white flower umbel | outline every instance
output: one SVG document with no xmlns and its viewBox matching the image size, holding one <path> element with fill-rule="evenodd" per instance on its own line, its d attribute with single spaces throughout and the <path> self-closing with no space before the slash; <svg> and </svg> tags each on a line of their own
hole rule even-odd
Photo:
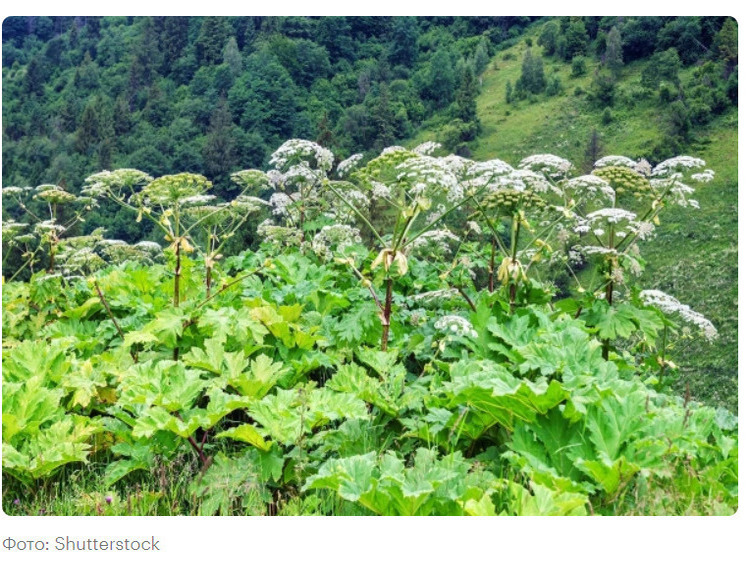
<svg viewBox="0 0 747 562">
<path fill-rule="evenodd" d="M 562 195 L 559 189 L 546 180 L 545 176 L 530 170 L 521 169 L 519 170 L 513 170 L 506 175 L 497 178 L 497 184 L 502 188 L 508 188 L 517 191 L 524 191 L 530 189 L 538 193 L 544 193 L 551 191 L 558 195 Z"/>
<path fill-rule="evenodd" d="M 445 315 L 436 321 L 434 327 L 438 330 L 447 334 L 459 336 L 476 338 L 478 335 L 476 331 L 468 320 L 462 317 L 454 315 Z"/>
<path fill-rule="evenodd" d="M 446 164 L 437 158 L 426 156 L 419 156 L 407 160 L 396 167 L 399 172 L 397 180 L 411 184 L 409 192 L 413 198 L 424 197 L 434 197 L 442 194 L 450 202 L 457 202 L 463 198 L 463 189 L 456 176 Z"/>
<path fill-rule="evenodd" d="M 363 153 L 357 153 L 342 161 L 337 167 L 337 173 L 339 177 L 343 177 L 350 173 L 351 170 L 358 166 L 363 157 Z"/>
<path fill-rule="evenodd" d="M 601 158 L 594 163 L 594 168 L 601 168 L 611 166 L 622 166 L 630 168 L 635 169 L 636 165 L 635 161 L 627 157 L 618 155 L 610 155 Z"/>
<path fill-rule="evenodd" d="M 207 195 L 204 194 L 200 195 L 196 195 L 184 198 L 179 201 L 180 205 L 184 207 L 200 206 L 208 204 L 215 200 L 217 196 L 211 195 Z"/>
<path fill-rule="evenodd" d="M 604 208 L 588 214 L 585 218 L 592 224 L 604 223 L 611 224 L 616 224 L 625 221 L 631 221 L 636 218 L 636 214 L 632 212 L 619 208 Z"/>
<path fill-rule="evenodd" d="M 321 258 L 327 261 L 334 257 L 335 252 L 340 252 L 353 245 L 361 243 L 360 231 L 353 227 L 343 224 L 325 225 L 314 237 L 312 243 L 312 250 Z"/>
<path fill-rule="evenodd" d="M 565 187 L 573 191 L 582 197 L 596 199 L 602 198 L 612 203 L 615 201 L 615 191 L 606 180 L 598 176 L 592 175 L 584 175 L 571 179 L 564 183 Z"/>
<path fill-rule="evenodd" d="M 374 199 L 381 199 L 390 200 L 392 197 L 392 192 L 391 188 L 380 182 L 372 181 L 371 184 L 371 194 Z"/>
<path fill-rule="evenodd" d="M 539 172 L 553 179 L 558 179 L 566 176 L 573 166 L 571 162 L 555 155 L 549 154 L 536 154 L 523 159 L 519 164 L 518 168 Z"/>
<path fill-rule="evenodd" d="M 715 176 L 715 172 L 711 169 L 707 169 L 700 173 L 691 174 L 691 178 L 694 180 L 703 183 L 707 183 L 713 180 Z"/>
<path fill-rule="evenodd" d="M 454 154 L 450 154 L 439 159 L 454 173 L 459 177 L 465 176 L 470 168 L 475 163 L 471 160 Z"/>
<path fill-rule="evenodd" d="M 142 251 L 157 255 L 162 252 L 162 247 L 158 244 L 154 242 L 150 241 L 142 241 L 135 244 L 134 247 Z"/>
<path fill-rule="evenodd" d="M 682 155 L 672 158 L 666 160 L 657 165 L 652 171 L 652 176 L 659 177 L 671 177 L 673 173 L 680 172 L 684 170 L 689 170 L 703 168 L 706 164 L 704 160 L 689 156 Z"/>
<path fill-rule="evenodd" d="M 469 193 L 474 193 L 482 189 L 486 189 L 491 192 L 506 186 L 499 179 L 515 171 L 510 165 L 503 161 L 498 159 L 494 159 L 483 162 L 472 162 L 463 174 L 466 176 L 464 183 Z M 521 184 L 523 189 L 525 185 Z"/>
<path fill-rule="evenodd" d="M 410 297 L 413 301 L 426 304 L 460 298 L 459 290 L 452 288 L 447 289 L 443 289 L 417 294 Z"/>
<path fill-rule="evenodd" d="M 658 290 L 645 290 L 640 292 L 640 297 L 645 305 L 658 307 L 662 312 L 669 314 L 676 314 L 689 323 L 696 325 L 702 332 L 704 336 L 709 342 L 718 337 L 718 333 L 714 325 L 700 313 L 696 312 L 670 295 Z"/>
<path fill-rule="evenodd" d="M 655 179 L 651 180 L 651 185 L 658 193 L 667 194 L 679 205 L 683 207 L 692 207 L 699 208 L 697 201 L 689 197 L 696 191 L 692 187 L 682 182 L 672 178 L 665 179 Z"/>
<path fill-rule="evenodd" d="M 279 170 L 299 162 L 304 162 L 309 166 L 314 166 L 328 172 L 332 167 L 334 159 L 333 153 L 329 150 L 311 141 L 300 139 L 291 139 L 282 144 L 272 155 L 270 160 L 270 164 Z"/>
<path fill-rule="evenodd" d="M 392 153 L 404 151 L 407 152 L 407 149 L 403 147 L 398 145 L 393 145 L 395 146 L 390 146 L 383 149 L 380 155 L 381 156 L 387 155 Z"/>
<path fill-rule="evenodd" d="M 430 155 L 437 149 L 441 148 L 442 144 L 437 142 L 431 141 L 426 141 L 413 149 L 413 153 L 414 152 L 421 155 Z"/>
<path fill-rule="evenodd" d="M 421 235 L 412 242 L 410 249 L 412 253 L 423 255 L 446 255 L 451 252 L 450 243 L 458 243 L 461 239 L 445 228 L 426 232 Z"/>
</svg>

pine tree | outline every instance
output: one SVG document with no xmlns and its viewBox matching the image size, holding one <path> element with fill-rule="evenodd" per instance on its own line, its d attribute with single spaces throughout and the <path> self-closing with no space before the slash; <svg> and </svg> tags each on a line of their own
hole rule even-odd
<svg viewBox="0 0 747 562">
<path fill-rule="evenodd" d="M 211 17 L 204 18 L 196 43 L 196 47 L 198 60 L 201 65 L 206 65 L 219 64 L 222 60 L 223 49 L 229 37 L 229 29 L 224 17 Z"/>
<path fill-rule="evenodd" d="M 413 65 L 417 56 L 417 48 L 418 26 L 417 21 L 415 17 L 395 17 L 392 33 L 392 40 L 390 48 L 389 59 L 392 65 L 402 65 L 408 67 Z"/>
<path fill-rule="evenodd" d="M 618 78 L 623 65 L 623 56 L 621 35 L 616 26 L 612 28 L 607 36 L 607 44 L 604 59 L 604 63 L 609 69 L 614 77 Z"/>
<path fill-rule="evenodd" d="M 521 75 L 517 83 L 517 90 L 523 90 L 530 93 L 537 94 L 541 93 L 546 88 L 546 81 L 544 73 L 544 66 L 541 56 L 534 57 L 530 49 L 527 49 L 524 56 Z"/>
<path fill-rule="evenodd" d="M 231 71 L 231 74 L 235 77 L 239 75 L 243 70 L 243 61 L 242 56 L 238 48 L 237 42 L 234 37 L 230 37 L 223 51 L 223 62 L 228 65 Z"/>
<path fill-rule="evenodd" d="M 479 76 L 488 66 L 490 59 L 489 52 L 488 54 L 487 40 L 483 38 L 478 44 L 473 55 L 473 63 L 475 71 L 475 74 Z"/>
<path fill-rule="evenodd" d="M 374 146 L 377 151 L 393 144 L 395 139 L 394 134 L 394 113 L 391 107 L 389 89 L 385 83 L 381 83 L 379 90 L 379 94 L 373 118 L 376 136 L 374 142 Z"/>
<path fill-rule="evenodd" d="M 476 128 L 479 129 L 479 121 L 476 100 L 478 93 L 475 77 L 471 68 L 468 64 L 464 70 L 459 88 L 456 94 L 456 107 L 455 116 L 466 123 L 474 123 Z"/>
<path fill-rule="evenodd" d="M 589 39 L 584 22 L 580 19 L 575 19 L 571 21 L 565 34 L 565 59 L 569 60 L 578 55 L 585 55 Z"/>
<path fill-rule="evenodd" d="M 91 101 L 86 106 L 83 112 L 77 129 L 75 135 L 75 139 L 74 146 L 76 151 L 83 154 L 90 154 L 98 142 L 99 138 L 99 118 L 95 102 Z"/>
<path fill-rule="evenodd" d="M 721 29 L 716 37 L 716 42 L 718 46 L 719 52 L 726 65 L 726 75 L 728 76 L 737 64 L 738 60 L 738 41 L 737 26 L 735 21 L 732 17 L 727 17 Z"/>
<path fill-rule="evenodd" d="M 227 181 L 229 175 L 237 167 L 236 150 L 236 145 L 232 131 L 233 125 L 231 113 L 225 98 L 221 98 L 210 120 L 210 125 L 203 149 L 203 168 L 216 184 Z"/>
<path fill-rule="evenodd" d="M 42 64 L 38 57 L 33 57 L 27 66 L 23 82 L 25 93 L 32 94 L 43 95 L 44 91 L 45 72 Z"/>
</svg>

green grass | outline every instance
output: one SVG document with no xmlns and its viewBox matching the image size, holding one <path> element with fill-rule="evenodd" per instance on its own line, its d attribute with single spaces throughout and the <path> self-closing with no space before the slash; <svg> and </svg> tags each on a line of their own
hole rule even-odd
<svg viewBox="0 0 747 562">
<path fill-rule="evenodd" d="M 685 343 L 675 361 L 682 369 L 678 389 L 684 393 L 687 385 L 695 398 L 737 411 L 737 111 L 735 107 L 705 126 L 694 130 L 690 145 L 684 152 L 704 159 L 717 174 L 714 182 L 698 187 L 695 197 L 700 202 L 701 210 L 674 208 L 664 211 L 657 237 L 640 246 L 648 265 L 640 284 L 645 288 L 657 288 L 669 293 L 710 319 L 720 331 L 720 338 L 712 345 L 695 338 Z M 526 155 L 549 152 L 569 159 L 583 172 L 584 155 L 593 128 L 601 135 L 603 154 L 619 154 L 637 158 L 647 156 L 667 135 L 661 106 L 655 98 L 640 98 L 640 75 L 645 61 L 626 65 L 618 82 L 618 96 L 612 110 L 613 122 L 602 125 L 602 109 L 590 103 L 587 96 L 597 62 L 587 57 L 587 74 L 575 78 L 570 76 L 570 65 L 552 58 L 544 57 L 546 77 L 556 74 L 561 78 L 563 93 L 553 97 L 540 94 L 533 103 L 528 100 L 507 104 L 505 97 L 506 81 L 514 83 L 520 75 L 525 43 L 521 42 L 497 54 L 481 77 L 482 87 L 477 102 L 482 132 L 471 148 L 473 158 L 480 160 L 499 158 L 515 165 Z M 441 128 L 449 119 L 428 123 L 413 140 L 412 145 L 428 140 L 441 140 Z M 680 72 L 681 81 L 687 82 L 694 68 Z M 536 46 L 536 30 L 526 35 L 534 39 L 534 53 L 539 54 L 540 48 Z"/>
</svg>

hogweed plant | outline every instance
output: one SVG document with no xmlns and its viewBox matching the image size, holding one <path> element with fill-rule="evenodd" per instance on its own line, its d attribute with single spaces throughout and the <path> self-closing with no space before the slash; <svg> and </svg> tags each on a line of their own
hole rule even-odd
<svg viewBox="0 0 747 562">
<path fill-rule="evenodd" d="M 8 251 L 4 253 L 3 267 L 8 255 L 16 248 L 20 250 L 23 263 L 14 273 L 8 281 L 13 280 L 28 267 L 33 275 L 35 265 L 46 255 L 46 270 L 49 275 L 55 274 L 61 242 L 77 225 L 85 221 L 84 215 L 94 207 L 96 203 L 91 197 L 74 195 L 58 185 L 44 184 L 33 188 L 5 187 L 2 191 L 4 203 L 12 202 L 22 211 L 27 222 L 17 222 L 11 219 L 3 222 L 3 243 L 7 245 Z"/>
<path fill-rule="evenodd" d="M 163 233 L 169 249 L 175 257 L 173 295 L 173 307 L 178 307 L 181 299 L 180 282 L 182 271 L 182 256 L 197 251 L 204 257 L 206 297 L 210 298 L 212 283 L 212 272 L 224 246 L 253 213 L 257 212 L 267 204 L 259 198 L 247 195 L 248 191 L 256 189 L 259 175 L 250 170 L 234 173 L 232 179 L 244 189 L 232 202 L 218 202 L 216 197 L 207 193 L 212 187 L 212 183 L 202 176 L 188 173 L 169 175 L 154 179 L 143 172 L 131 169 L 121 169 L 113 171 L 104 171 L 87 178 L 84 192 L 93 196 L 105 197 L 136 214 L 136 221 L 140 222 L 145 216 Z"/>
<path fill-rule="evenodd" d="M 569 180 L 565 186 L 593 188 L 603 197 L 583 203 L 573 215 L 575 222 L 571 229 L 579 241 L 571 247 L 572 260 L 596 261 L 602 278 L 598 285 L 591 281 L 589 294 L 594 295 L 599 288 L 604 290 L 604 299 L 611 308 L 616 290 L 627 284 L 626 272 L 638 277 L 643 269 L 638 243 L 651 238 L 660 222 L 660 213 L 671 204 L 698 209 L 698 202 L 691 197 L 695 190 L 682 180 L 706 182 L 713 178 L 713 170 L 696 171 L 706 167 L 703 160 L 687 156 L 679 156 L 665 161 L 653 168 L 644 159 L 638 162 L 623 156 L 608 156 L 596 161 L 592 175 Z M 610 338 L 605 338 L 603 352 L 605 358 L 609 358 Z"/>
</svg>

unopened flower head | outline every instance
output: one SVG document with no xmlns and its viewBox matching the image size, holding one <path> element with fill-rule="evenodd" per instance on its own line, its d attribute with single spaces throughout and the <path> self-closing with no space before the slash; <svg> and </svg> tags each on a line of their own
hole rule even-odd
<svg viewBox="0 0 747 562">
<path fill-rule="evenodd" d="M 266 189 L 272 187 L 268 175 L 260 170 L 252 169 L 248 169 L 237 172 L 231 174 L 231 180 L 238 185 L 246 189 L 252 189 L 254 193 L 258 193 Z"/>
<path fill-rule="evenodd" d="M 265 242 L 281 246 L 294 247 L 300 246 L 303 238 L 303 234 L 301 230 L 293 227 L 284 227 L 273 224 L 272 219 L 266 219 L 257 227 L 257 234 L 264 239 Z"/>
</svg>

